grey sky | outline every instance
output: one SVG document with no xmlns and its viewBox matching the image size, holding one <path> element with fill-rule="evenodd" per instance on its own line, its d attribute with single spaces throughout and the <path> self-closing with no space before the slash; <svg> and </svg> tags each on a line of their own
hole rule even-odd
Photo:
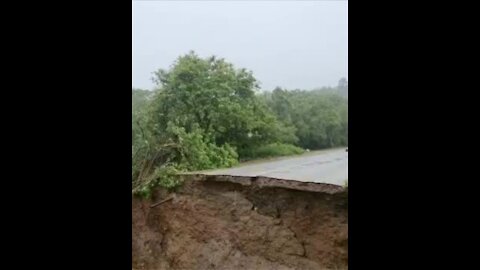
<svg viewBox="0 0 480 270">
<path fill-rule="evenodd" d="M 214 55 L 224 58 L 239 68 L 246 68 L 253 71 L 254 75 L 261 83 L 261 89 L 271 90 L 276 86 L 291 89 L 310 89 L 323 86 L 336 86 L 339 79 L 348 76 L 348 22 L 347 1 L 267 1 L 263 2 L 241 1 L 187 1 L 183 2 L 173 1 L 140 1 L 132 3 L 132 86 L 136 88 L 152 89 L 154 85 L 151 81 L 152 72 L 160 68 L 168 68 L 178 56 L 193 50 L 202 57 Z"/>
</svg>

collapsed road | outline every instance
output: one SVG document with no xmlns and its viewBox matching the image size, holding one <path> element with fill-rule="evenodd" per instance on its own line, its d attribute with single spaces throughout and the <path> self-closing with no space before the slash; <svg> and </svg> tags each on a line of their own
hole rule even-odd
<svg viewBox="0 0 480 270">
<path fill-rule="evenodd" d="M 180 176 L 184 178 L 183 185 L 173 193 L 159 187 L 150 198 L 132 197 L 132 270 L 187 269 L 239 269 L 243 270 L 258 269 L 308 269 L 348 269 L 348 188 L 342 185 L 348 177 L 347 170 L 348 154 L 343 148 L 325 151 L 314 152 L 291 158 L 278 159 L 262 162 L 251 162 L 235 168 L 193 173 Z"/>
</svg>

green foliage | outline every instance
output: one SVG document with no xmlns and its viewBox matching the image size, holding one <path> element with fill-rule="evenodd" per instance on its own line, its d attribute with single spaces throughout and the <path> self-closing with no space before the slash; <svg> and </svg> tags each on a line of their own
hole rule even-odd
<svg viewBox="0 0 480 270">
<path fill-rule="evenodd" d="M 311 91 L 302 91 L 300 90 L 288 91 L 277 88 L 271 93 L 265 94 L 261 97 L 275 113 L 277 117 L 286 127 L 293 127 L 295 134 L 298 139 L 298 145 L 304 148 L 317 149 L 348 145 L 348 104 L 346 99 L 338 94 L 337 90 L 327 88 Z"/>
<path fill-rule="evenodd" d="M 252 159 L 261 158 L 265 158 L 281 156 L 296 155 L 301 154 L 305 152 L 305 150 L 296 146 L 290 144 L 278 143 L 271 143 L 273 144 L 263 145 L 259 147 L 250 149 L 245 152 L 245 160 Z"/>
<path fill-rule="evenodd" d="M 173 165 L 169 164 L 164 164 L 164 165 L 157 167 L 153 172 L 143 179 L 142 178 L 143 182 L 135 187 L 133 190 L 134 194 L 140 195 L 146 198 L 150 197 L 154 188 L 157 186 L 161 186 L 169 190 L 173 190 L 181 185 L 181 178 L 175 174 L 179 171 Z"/>
<path fill-rule="evenodd" d="M 192 52 L 184 56 L 179 57 L 169 70 L 157 70 L 154 80 L 158 83 L 158 91 L 146 93 L 138 90 L 133 90 L 132 131 L 132 180 L 137 190 L 150 190 L 150 186 L 157 184 L 167 187 L 178 182 L 149 179 L 170 179 L 163 169 L 157 172 L 155 168 L 170 164 L 177 170 L 184 171 L 229 167 L 238 163 L 239 153 L 265 144 L 277 142 L 296 142 L 294 130 L 283 125 L 270 110 L 267 105 L 259 100 L 255 93 L 258 88 L 257 83 L 251 72 L 241 69 L 235 69 L 233 65 L 224 60 L 213 57 L 202 59 Z"/>
<path fill-rule="evenodd" d="M 146 117 L 146 110 L 150 100 L 153 94 L 153 92 L 145 90 L 137 89 L 132 89 L 132 147 L 137 147 L 142 144 L 144 144 L 145 136 L 145 126 L 144 128 Z"/>
<path fill-rule="evenodd" d="M 258 88 L 257 83 L 251 72 L 241 69 L 235 69 L 233 65 L 224 60 L 213 57 L 202 59 L 192 52 L 179 58 L 169 71 L 160 70 L 155 73 L 160 90 L 154 98 L 151 122 L 157 135 L 161 134 L 169 122 L 184 128 L 187 134 L 199 129 L 205 141 L 220 146 L 227 144 L 241 152 L 242 150 L 273 142 L 289 140 L 293 141 L 297 140 L 292 129 L 283 129 L 283 124 L 277 120 L 275 116 L 264 103 L 259 100 L 255 93 Z"/>
<path fill-rule="evenodd" d="M 229 167 L 236 164 L 238 156 L 234 149 L 227 144 L 220 146 L 218 146 L 208 141 L 208 138 L 204 138 L 204 136 L 198 127 L 188 134 L 183 127 L 179 127 L 169 123 L 166 132 L 170 133 L 178 143 L 179 147 L 174 160 L 179 164 L 179 168 L 189 171 L 190 170 L 199 170 L 223 167 Z"/>
<path fill-rule="evenodd" d="M 251 72 L 241 69 L 235 69 L 233 65 L 224 60 L 213 57 L 202 59 L 192 52 L 179 58 L 169 71 L 161 70 L 157 71 L 155 81 L 159 83 L 160 90 L 154 99 L 151 122 L 157 135 L 163 132 L 163 128 L 167 126 L 169 122 L 173 123 L 177 126 L 185 128 L 185 132 L 190 133 L 195 129 L 199 129 L 207 141 L 220 146 L 227 144 L 239 150 L 277 141 L 281 141 L 285 138 L 292 137 L 296 139 L 292 131 L 288 135 L 289 130 L 283 129 L 275 117 L 264 103 L 260 102 L 255 94 L 258 88 L 257 83 Z"/>
<path fill-rule="evenodd" d="M 298 154 L 303 153 L 303 149 L 296 146 L 314 149 L 347 144 L 347 100 L 335 93 L 334 89 L 325 89 L 313 91 L 288 91 L 277 88 L 271 93 L 257 95 L 258 84 L 252 73 L 244 69 L 238 69 L 223 59 L 214 57 L 201 58 L 193 52 L 178 58 L 168 70 L 159 70 L 154 73 L 154 80 L 157 84 L 157 90 L 151 91 L 132 89 L 132 184 L 134 193 L 149 196 L 153 188 L 158 185 L 171 190 L 181 185 L 181 179 L 176 176 L 177 172 L 209 169 L 234 166 L 240 160 Z"/>
</svg>

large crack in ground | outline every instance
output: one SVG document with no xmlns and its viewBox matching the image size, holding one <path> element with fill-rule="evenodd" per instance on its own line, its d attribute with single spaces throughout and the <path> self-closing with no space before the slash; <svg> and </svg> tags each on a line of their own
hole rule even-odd
<svg viewBox="0 0 480 270">
<path fill-rule="evenodd" d="M 162 189 L 157 190 L 150 200 L 132 198 L 133 217 L 132 256 L 134 269 L 321 269 L 346 269 L 348 257 L 348 207 L 347 190 L 340 186 L 255 177 L 188 175 L 185 184 L 173 195 Z M 166 201 L 152 208 L 150 206 L 162 201 Z"/>
</svg>

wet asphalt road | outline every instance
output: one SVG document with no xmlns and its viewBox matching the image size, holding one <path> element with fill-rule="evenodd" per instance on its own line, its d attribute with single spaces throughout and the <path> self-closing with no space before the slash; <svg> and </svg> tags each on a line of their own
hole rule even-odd
<svg viewBox="0 0 480 270">
<path fill-rule="evenodd" d="M 329 150 L 311 152 L 303 155 L 266 161 L 247 162 L 233 168 L 204 171 L 201 173 L 211 175 L 253 176 L 262 176 L 290 180 L 309 182 L 327 183 L 339 185 L 344 185 L 348 177 L 348 152 L 345 151 L 345 148 L 338 148 Z"/>
</svg>

